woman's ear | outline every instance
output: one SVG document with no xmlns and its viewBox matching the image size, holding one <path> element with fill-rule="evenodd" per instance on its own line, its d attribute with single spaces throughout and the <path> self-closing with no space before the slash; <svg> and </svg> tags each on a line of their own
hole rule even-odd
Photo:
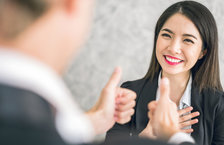
<svg viewBox="0 0 224 145">
<path fill-rule="evenodd" d="M 202 50 L 199 56 L 198 60 L 202 59 L 206 54 L 207 53 L 207 49 L 203 49 L 205 50 Z"/>
</svg>

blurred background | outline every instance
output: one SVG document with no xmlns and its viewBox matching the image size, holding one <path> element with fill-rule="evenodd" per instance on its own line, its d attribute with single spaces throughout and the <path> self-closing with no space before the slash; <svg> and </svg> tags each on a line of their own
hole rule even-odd
<svg viewBox="0 0 224 145">
<path fill-rule="evenodd" d="M 97 0 L 91 29 L 88 39 L 79 54 L 71 64 L 64 76 L 64 79 L 72 92 L 77 102 L 79 102 L 84 110 L 91 108 L 98 98 L 101 90 L 108 80 L 115 66 L 121 66 L 123 70 L 123 75 L 121 83 L 130 80 L 135 80 L 143 77 L 146 73 L 150 62 L 153 45 L 154 28 L 159 17 L 165 9 L 179 0 Z M 219 33 L 219 55 L 222 84 L 224 85 L 224 29 L 223 25 L 224 23 L 224 0 L 197 0 L 201 3 L 209 8 L 216 20 Z"/>
</svg>

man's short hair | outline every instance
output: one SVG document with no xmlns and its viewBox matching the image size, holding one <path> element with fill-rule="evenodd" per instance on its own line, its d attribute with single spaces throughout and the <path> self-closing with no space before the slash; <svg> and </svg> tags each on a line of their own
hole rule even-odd
<svg viewBox="0 0 224 145">
<path fill-rule="evenodd" d="M 6 39 L 14 38 L 15 37 L 26 28 L 35 20 L 45 12 L 49 6 L 49 1 L 51 0 L 0 0 L 0 36 Z"/>
</svg>

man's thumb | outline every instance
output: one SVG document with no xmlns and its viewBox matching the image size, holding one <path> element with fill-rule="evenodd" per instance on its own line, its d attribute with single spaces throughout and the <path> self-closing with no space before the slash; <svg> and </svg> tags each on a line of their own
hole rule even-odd
<svg viewBox="0 0 224 145">
<path fill-rule="evenodd" d="M 107 84 L 106 85 L 107 90 L 108 89 L 112 89 L 117 87 L 120 81 L 122 73 L 122 71 L 120 67 L 116 67 Z"/>
<path fill-rule="evenodd" d="M 160 82 L 160 99 L 163 99 L 170 100 L 169 95 L 170 97 L 170 86 L 168 78 L 162 78 Z"/>
</svg>

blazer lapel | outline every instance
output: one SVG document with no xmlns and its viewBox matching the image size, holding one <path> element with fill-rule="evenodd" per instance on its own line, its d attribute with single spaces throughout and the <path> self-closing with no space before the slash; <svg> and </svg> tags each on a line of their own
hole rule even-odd
<svg viewBox="0 0 224 145">
<path fill-rule="evenodd" d="M 148 114 L 147 116 L 148 110 L 148 103 L 156 99 L 156 93 L 158 86 L 158 77 L 157 77 L 152 81 L 148 80 L 143 87 L 143 88 L 140 92 L 138 97 L 139 97 L 138 101 L 136 103 L 136 129 L 137 133 L 139 133 L 145 128 L 147 124 L 149 119 L 148 118 Z"/>
<path fill-rule="evenodd" d="M 191 97 L 191 106 L 193 107 L 193 111 L 191 112 L 199 111 L 200 115 L 201 116 L 197 117 L 199 122 L 193 125 L 192 126 L 192 127 L 194 131 L 191 135 L 194 139 L 196 139 L 199 144 L 203 143 L 204 138 L 203 127 L 204 127 L 203 124 L 203 120 L 204 116 L 203 111 L 204 113 L 203 109 L 204 107 L 202 99 L 202 95 L 199 93 L 199 89 L 194 86 L 192 86 Z"/>
</svg>

